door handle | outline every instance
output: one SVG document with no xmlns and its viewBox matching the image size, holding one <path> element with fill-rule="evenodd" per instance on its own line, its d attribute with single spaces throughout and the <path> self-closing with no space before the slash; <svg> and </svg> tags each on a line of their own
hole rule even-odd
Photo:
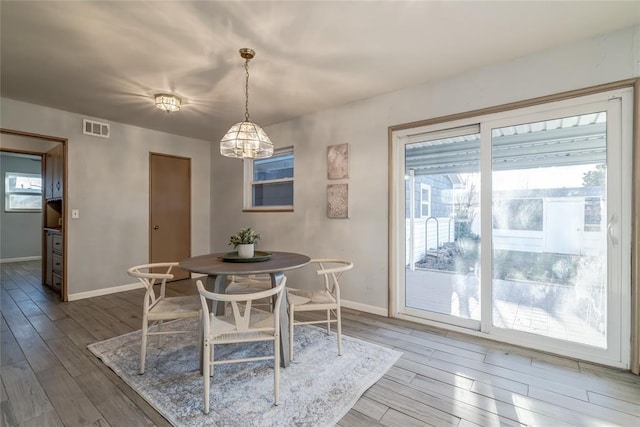
<svg viewBox="0 0 640 427">
<path fill-rule="evenodd" d="M 152 228 L 155 230 L 156 230 L 160 228 L 158 225 L 156 225 Z"/>
<path fill-rule="evenodd" d="M 616 235 L 615 237 L 614 230 L 614 225 L 617 221 L 616 216 L 612 215 L 610 220 L 607 225 L 607 231 L 610 242 L 611 241 L 612 245 L 617 246 L 619 242 L 619 241 Z"/>
</svg>

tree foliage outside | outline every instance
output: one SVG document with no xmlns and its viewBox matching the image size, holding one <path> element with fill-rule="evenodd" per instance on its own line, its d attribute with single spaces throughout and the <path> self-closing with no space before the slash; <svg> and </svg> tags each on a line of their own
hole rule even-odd
<svg viewBox="0 0 640 427">
<path fill-rule="evenodd" d="M 606 164 L 600 164 L 595 166 L 595 170 L 590 171 L 583 173 L 583 186 L 588 187 L 604 187 L 606 183 Z"/>
</svg>

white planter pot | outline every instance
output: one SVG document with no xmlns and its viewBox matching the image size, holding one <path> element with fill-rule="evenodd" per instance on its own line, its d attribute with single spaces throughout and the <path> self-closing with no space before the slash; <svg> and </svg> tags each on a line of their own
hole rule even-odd
<svg viewBox="0 0 640 427">
<path fill-rule="evenodd" d="M 254 244 L 239 244 L 238 246 L 237 244 L 238 257 L 241 258 L 252 258 L 254 255 Z"/>
</svg>

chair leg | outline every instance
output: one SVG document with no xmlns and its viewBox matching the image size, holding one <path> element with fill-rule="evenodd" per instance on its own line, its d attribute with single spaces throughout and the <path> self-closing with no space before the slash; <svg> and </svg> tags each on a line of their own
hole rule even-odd
<svg viewBox="0 0 640 427">
<path fill-rule="evenodd" d="M 280 363 L 280 337 L 276 335 L 274 342 L 274 405 L 277 406 L 279 405 L 279 385 Z"/>
<path fill-rule="evenodd" d="M 295 307 L 293 304 L 289 306 L 290 310 L 289 311 L 289 357 L 291 363 L 294 359 L 294 319 Z"/>
<path fill-rule="evenodd" d="M 209 373 L 211 365 L 210 362 L 210 350 L 208 342 L 205 340 L 202 359 L 203 359 L 203 370 L 204 392 L 204 413 L 207 414 L 209 413 L 209 397 L 210 379 L 210 375 Z"/>
<path fill-rule="evenodd" d="M 142 333 L 141 341 L 140 360 L 140 369 L 139 373 L 142 375 L 145 371 L 146 351 L 147 344 L 148 328 L 148 321 L 146 316 L 143 316 Z"/>
<path fill-rule="evenodd" d="M 337 330 L 338 350 L 338 355 L 340 356 L 342 355 L 342 351 L 341 328 L 341 311 L 339 306 L 336 310 L 337 326 Z"/>
<path fill-rule="evenodd" d="M 212 343 L 210 347 L 210 360 L 211 366 L 209 371 L 209 375 L 211 378 L 214 374 L 215 365 L 213 363 L 215 359 L 215 347 Z"/>
<path fill-rule="evenodd" d="M 327 309 L 327 335 L 330 335 L 330 331 L 331 319 L 330 309 Z"/>
<path fill-rule="evenodd" d="M 199 352 L 198 357 L 199 355 L 199 360 L 203 361 L 203 353 L 204 355 L 203 346 L 203 331 L 202 320 L 201 318 L 199 322 L 198 337 L 198 346 Z"/>
</svg>

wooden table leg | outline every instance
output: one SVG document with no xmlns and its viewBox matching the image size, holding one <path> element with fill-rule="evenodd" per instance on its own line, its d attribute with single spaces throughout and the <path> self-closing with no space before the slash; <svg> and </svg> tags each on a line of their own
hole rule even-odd
<svg viewBox="0 0 640 427">
<path fill-rule="evenodd" d="M 289 330 L 288 305 L 287 301 L 286 288 L 285 288 L 280 307 L 280 350 L 281 366 L 285 368 L 289 366 L 290 362 L 289 351 Z M 281 272 L 270 273 L 272 287 L 276 287 L 285 274 Z"/>
<path fill-rule="evenodd" d="M 226 293 L 227 284 L 226 275 L 209 275 L 207 279 L 207 283 L 205 287 L 208 291 L 216 293 L 222 294 Z M 225 303 L 222 301 L 217 301 L 216 305 L 210 308 L 212 313 L 217 316 L 225 314 Z"/>
</svg>

